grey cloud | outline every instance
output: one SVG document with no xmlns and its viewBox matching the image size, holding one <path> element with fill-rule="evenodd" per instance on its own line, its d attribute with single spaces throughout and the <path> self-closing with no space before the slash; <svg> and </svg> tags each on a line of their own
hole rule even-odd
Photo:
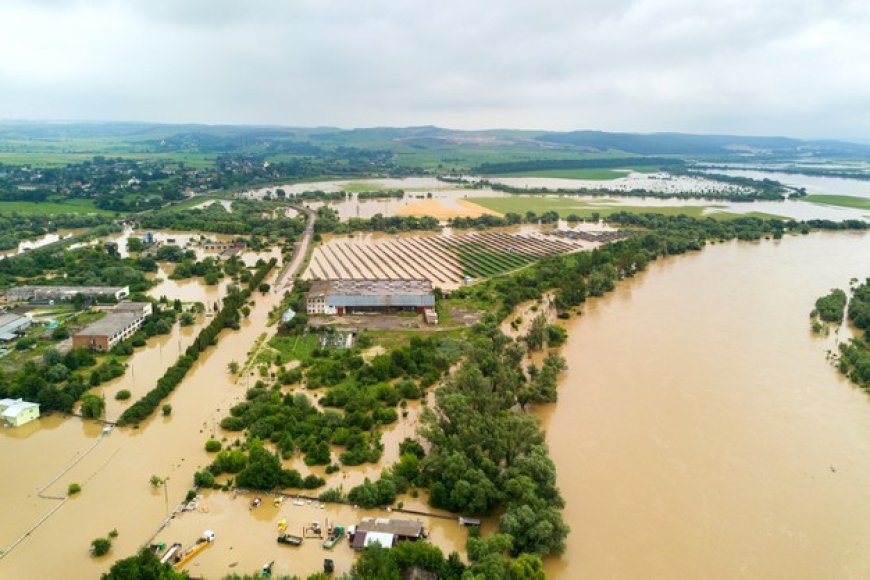
<svg viewBox="0 0 870 580">
<path fill-rule="evenodd" d="M 613 0 L 478 1 L 312 0 L 178 0 L 18 1 L 0 2 L 0 115 L 7 117 L 62 118 L 361 126 L 435 123 L 454 127 L 595 128 L 616 130 L 773 133 L 817 137 L 867 137 L 870 128 L 866 107 L 870 86 L 863 64 L 870 58 L 870 6 L 859 1 L 779 0 Z"/>
</svg>

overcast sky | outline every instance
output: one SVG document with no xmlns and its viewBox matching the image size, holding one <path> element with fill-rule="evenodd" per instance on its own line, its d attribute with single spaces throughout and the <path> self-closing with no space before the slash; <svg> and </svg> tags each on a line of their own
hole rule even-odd
<svg viewBox="0 0 870 580">
<path fill-rule="evenodd" d="M 870 139 L 870 2 L 861 0 L 89 0 L 0 0 L 0 118 L 110 120 L 356 127 L 426 125 L 466 128 L 602 129 L 616 131 L 674 131 Z"/>
</svg>

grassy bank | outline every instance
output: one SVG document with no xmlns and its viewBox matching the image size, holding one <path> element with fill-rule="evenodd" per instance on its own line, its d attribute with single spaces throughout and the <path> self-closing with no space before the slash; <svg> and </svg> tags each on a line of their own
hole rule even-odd
<svg viewBox="0 0 870 580">
<path fill-rule="evenodd" d="M 842 195 L 811 194 L 804 197 L 802 200 L 822 205 L 825 205 L 870 210 L 870 198 Z"/>
</svg>

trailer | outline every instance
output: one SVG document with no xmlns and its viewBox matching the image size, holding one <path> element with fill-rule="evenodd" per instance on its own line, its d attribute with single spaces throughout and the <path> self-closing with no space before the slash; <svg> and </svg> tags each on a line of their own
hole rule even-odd
<svg viewBox="0 0 870 580">
<path fill-rule="evenodd" d="M 181 552 L 177 555 L 177 559 L 173 566 L 174 570 L 181 570 L 184 566 L 186 564 L 207 547 L 215 540 L 215 536 L 214 532 L 210 530 L 206 530 L 203 534 L 192 547 L 185 551 Z"/>
</svg>

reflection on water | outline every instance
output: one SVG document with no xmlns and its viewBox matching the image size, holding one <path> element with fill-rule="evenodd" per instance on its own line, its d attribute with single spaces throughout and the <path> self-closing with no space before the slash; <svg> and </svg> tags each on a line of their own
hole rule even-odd
<svg viewBox="0 0 870 580">
<path fill-rule="evenodd" d="M 807 317 L 817 296 L 870 273 L 870 235 L 818 233 L 774 242 L 721 244 L 695 254 L 661 261 L 608 296 L 588 302 L 583 315 L 569 323 L 570 336 L 563 353 L 569 362 L 557 405 L 541 410 L 571 529 L 565 556 L 547 560 L 547 570 L 553 578 L 865 578 L 870 576 L 870 461 L 870 399 L 849 383 L 824 359 L 834 340 L 811 335 Z"/>
</svg>

